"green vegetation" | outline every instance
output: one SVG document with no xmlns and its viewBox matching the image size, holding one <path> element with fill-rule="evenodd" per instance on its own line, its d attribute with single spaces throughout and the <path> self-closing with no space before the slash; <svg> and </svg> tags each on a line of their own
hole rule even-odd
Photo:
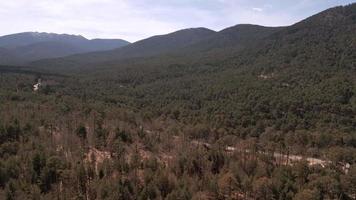
<svg viewBox="0 0 356 200">
<path fill-rule="evenodd" d="M 292 26 L 274 29 L 261 29 L 262 33 L 254 35 L 258 40 L 226 47 L 215 38 L 208 37 L 192 45 L 190 51 L 188 46 L 176 51 L 150 57 L 90 62 L 70 64 L 70 58 L 41 61 L 31 68 L 0 68 L 0 197 L 6 199 L 231 199 L 311 199 L 355 199 L 356 195 L 356 16 L 356 3 L 348 6 L 330 9 Z M 40 76 L 44 85 L 38 92 L 32 92 L 32 86 Z M 213 47 L 203 45 L 205 40 L 211 40 Z M 249 35 L 251 26 L 242 26 L 236 30 L 246 28 Z"/>
<path fill-rule="evenodd" d="M 81 36 L 62 34 L 32 32 L 24 32 L 0 37 L 0 64 L 5 65 L 19 65 L 31 62 L 36 60 L 61 57 L 81 53 L 110 50 L 122 47 L 131 43 L 118 39 L 97 39 L 89 40 Z"/>
</svg>

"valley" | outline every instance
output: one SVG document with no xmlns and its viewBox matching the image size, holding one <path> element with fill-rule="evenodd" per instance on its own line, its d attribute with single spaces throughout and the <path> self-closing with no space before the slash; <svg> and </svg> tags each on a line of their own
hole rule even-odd
<svg viewBox="0 0 356 200">
<path fill-rule="evenodd" d="M 151 199 L 180 200 L 251 199 L 264 200 L 279 199 L 293 200 L 356 199 L 356 3 L 348 5 L 331 8 L 290 26 L 270 27 L 247 24 L 241 24 L 218 31 L 202 28 L 185 29 L 164 35 L 155 36 L 132 43 L 119 40 L 89 40 L 80 36 L 38 33 L 26 33 L 0 37 L 0 92 L 0 199 L 78 199 L 85 200 L 104 199 L 142 200 Z M 81 51 L 73 50 L 72 46 L 81 47 Z"/>
</svg>

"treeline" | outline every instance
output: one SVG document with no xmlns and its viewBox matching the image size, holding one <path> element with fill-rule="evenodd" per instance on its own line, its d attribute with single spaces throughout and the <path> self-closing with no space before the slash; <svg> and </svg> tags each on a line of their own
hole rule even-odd
<svg viewBox="0 0 356 200">
<path fill-rule="evenodd" d="M 251 152 L 225 152 L 223 143 L 217 142 L 207 149 L 202 146 L 193 145 L 190 141 L 193 136 L 185 135 L 186 139 L 179 140 L 183 135 L 173 136 L 167 133 L 161 133 L 146 131 L 140 126 L 135 129 L 125 130 L 119 127 L 112 130 L 104 126 L 100 120 L 96 122 L 96 127 L 93 132 L 95 148 L 90 145 L 89 136 L 91 129 L 80 124 L 72 133 L 51 132 L 51 128 L 45 129 L 37 129 L 28 124 L 22 126 L 19 121 L 15 120 L 0 127 L 0 136 L 1 140 L 0 149 L 1 154 L 0 171 L 0 192 L 5 199 L 116 199 L 293 199 L 345 199 L 354 197 L 356 185 L 356 169 L 354 164 L 346 172 L 335 161 L 329 166 L 309 165 L 307 161 L 302 161 L 290 165 L 276 159 L 270 154 L 262 154 L 258 153 L 259 146 L 256 140 L 238 140 Z M 58 135 L 72 135 L 72 144 L 66 144 L 64 140 L 53 141 Z M 94 148 L 96 153 L 89 154 Z"/>
</svg>

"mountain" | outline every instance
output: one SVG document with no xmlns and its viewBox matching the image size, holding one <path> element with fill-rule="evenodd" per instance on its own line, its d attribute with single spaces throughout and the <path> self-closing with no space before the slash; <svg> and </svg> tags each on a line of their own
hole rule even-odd
<svg viewBox="0 0 356 200">
<path fill-rule="evenodd" d="M 118 58 L 141 57 L 151 56 L 172 51 L 183 48 L 209 37 L 215 34 L 217 32 L 204 28 L 194 28 L 182 30 L 172 33 L 166 35 L 156 36 L 137 42 L 122 49 L 114 50 L 112 53 Z"/>
<path fill-rule="evenodd" d="M 0 37 L 0 46 L 6 48 L 12 49 L 17 47 L 29 45 L 41 42 L 45 42 L 52 41 L 68 43 L 77 44 L 84 43 L 88 40 L 87 39 L 81 36 L 64 34 L 44 33 L 36 32 L 26 32 L 22 33 L 19 33 L 15 34 L 7 35 Z"/>
<path fill-rule="evenodd" d="M 0 47 L 8 50 L 8 52 L 16 56 L 18 58 L 11 63 L 24 63 L 40 59 L 61 57 L 79 53 L 82 53 L 94 51 L 102 51 L 109 50 L 122 47 L 130 43 L 124 40 L 116 39 L 118 40 L 112 39 L 107 40 L 103 39 L 97 39 L 89 40 L 81 36 L 72 35 L 64 34 L 42 33 L 34 32 L 27 32 L 25 33 L 21 33 L 9 35 L 4 36 L 0 37 Z M 4 63 L 4 60 L 0 62 Z"/>
<path fill-rule="evenodd" d="M 312 59 L 309 57 L 314 53 L 325 54 L 326 58 L 320 58 L 321 63 L 326 62 L 328 57 L 332 58 L 336 55 L 340 57 L 340 55 L 330 50 L 334 47 L 327 47 L 331 44 L 343 42 L 344 46 L 353 46 L 354 38 L 350 37 L 354 28 L 352 16 L 353 12 L 349 11 L 354 5 L 347 7 L 339 7 L 327 10 L 289 27 L 266 27 L 255 25 L 246 24 L 238 25 L 216 32 L 203 28 L 183 30 L 166 35 L 156 36 L 140 41 L 116 50 L 76 55 L 57 59 L 42 60 L 31 63 L 32 66 L 64 70 L 78 69 L 82 70 L 94 68 L 127 66 L 127 62 L 129 58 L 131 63 L 139 63 L 148 65 L 148 62 L 154 63 L 175 64 L 188 62 L 211 62 L 215 63 L 220 62 L 260 62 L 259 65 L 267 67 L 271 62 L 275 63 L 279 61 L 280 66 L 287 66 L 290 61 L 285 61 L 285 59 L 293 60 L 297 56 L 296 61 L 302 61 L 299 57 L 304 56 L 310 60 L 315 60 L 319 59 L 318 55 Z M 340 51 L 344 51 L 351 48 L 343 49 L 340 45 Z M 352 53 L 346 52 L 344 57 Z M 344 40 L 346 36 L 349 40 Z M 313 46 L 316 48 L 311 51 Z"/>
<path fill-rule="evenodd" d="M 10 63 L 16 64 L 16 61 L 19 60 L 11 51 L 5 48 L 1 48 L 0 46 L 0 65 L 2 65 Z"/>
<path fill-rule="evenodd" d="M 137 42 L 122 48 L 110 51 L 100 52 L 95 52 L 56 59 L 37 61 L 32 63 L 33 66 L 42 66 L 58 68 L 69 67 L 78 68 L 78 66 L 98 65 L 112 65 L 119 62 L 121 60 L 144 57 L 156 56 L 162 54 L 169 54 L 173 55 L 174 59 L 179 60 L 183 55 L 183 59 L 187 59 L 187 57 L 199 57 L 198 54 L 205 54 L 200 56 L 210 57 L 210 54 L 221 54 L 221 51 L 226 56 L 237 50 L 241 50 L 245 47 L 255 45 L 260 40 L 284 28 L 282 27 L 266 27 L 255 25 L 244 24 L 228 28 L 218 32 L 203 28 L 187 29 L 164 35 L 156 36 L 143 40 Z M 233 48 L 235 50 L 226 54 L 228 48 Z"/>
<path fill-rule="evenodd" d="M 307 130 L 338 129 L 349 132 L 355 126 L 356 104 L 356 65 L 356 36 L 356 3 L 348 6 L 332 8 L 293 25 L 272 31 L 256 26 L 240 26 L 217 33 L 207 34 L 206 38 L 180 46 L 184 51 L 192 46 L 201 48 L 199 43 L 203 41 L 225 41 L 214 38 L 226 38 L 220 35 L 227 35 L 237 39 L 245 27 L 246 29 L 244 39 L 227 49 L 219 43 L 205 49 L 217 48 L 218 54 L 212 54 L 210 50 L 205 53 L 191 51 L 189 55 L 182 55 L 180 51 L 152 56 L 119 60 L 130 53 L 130 48 L 142 52 L 148 52 L 146 44 L 155 44 L 145 40 L 114 51 L 90 54 L 93 60 L 87 55 L 80 55 L 37 63 L 47 70 L 75 75 L 70 69 L 75 68 L 85 71 L 90 63 L 91 70 L 80 74 L 84 85 L 75 84 L 75 87 L 91 88 L 75 95 L 93 99 L 99 99 L 123 106 L 135 107 L 139 110 L 160 114 L 165 113 L 182 113 L 175 117 L 185 122 L 211 120 L 205 123 L 219 122 L 228 129 L 235 130 L 241 134 L 260 135 L 268 126 L 283 131 L 300 129 Z M 172 35 L 165 35 L 153 39 L 169 38 L 167 46 L 171 47 L 172 41 L 176 41 Z M 250 42 L 245 43 L 243 50 L 239 44 L 247 40 L 245 36 L 251 36 Z M 263 30 L 264 34 L 252 34 L 250 30 Z M 95 59 L 97 54 L 101 55 L 100 59 Z M 150 48 L 159 49 L 159 45 Z M 262 129 L 256 129 L 257 123 Z M 238 29 L 240 34 L 233 34 Z M 235 45 L 237 50 L 231 51 Z M 153 51 L 162 53 L 167 51 Z M 135 56 L 145 55 L 141 53 Z M 193 62 L 188 61 L 193 58 Z"/>
<path fill-rule="evenodd" d="M 268 28 L 250 25 L 241 25 L 215 33 L 209 33 L 204 37 L 191 40 L 191 34 L 161 36 L 134 44 L 112 51 L 74 56 L 38 62 L 48 73 L 28 67 L 0 67 L 0 195 L 10 199 L 54 199 L 63 196 L 68 199 L 88 198 L 115 199 L 277 199 L 300 200 L 323 199 L 355 199 L 356 193 L 356 4 L 327 10 L 288 27 Z M 40 88 L 34 93 L 32 89 L 35 83 Z"/>
<path fill-rule="evenodd" d="M 59 42 L 73 45 L 86 51 L 100 51 L 113 49 L 121 47 L 130 43 L 126 41 L 119 39 L 97 39 L 89 40 L 79 35 L 58 34 L 50 33 L 28 32 L 24 32 L 26 33 L 21 33 L 9 35 L 4 36 L 0 37 L 0 47 L 2 47 L 10 49 L 18 47 L 25 46 L 37 43 L 46 42 Z"/>
<path fill-rule="evenodd" d="M 197 51 L 208 51 L 213 49 L 222 48 L 229 48 L 242 49 L 246 47 L 251 46 L 259 41 L 276 32 L 283 29 L 285 27 L 266 27 L 257 25 L 247 24 L 240 24 L 235 26 L 224 29 L 218 32 L 213 36 L 197 43 L 188 47 L 192 50 Z"/>
<path fill-rule="evenodd" d="M 279 70 L 285 68 L 313 68 L 320 67 L 324 69 L 334 69 L 341 66 L 341 69 L 355 69 L 356 65 L 354 53 L 356 49 L 356 38 L 354 33 L 356 32 L 356 3 L 348 6 L 342 6 L 329 9 L 306 19 L 291 26 L 285 28 L 267 38 L 261 42 L 258 48 L 253 48 L 243 52 L 238 58 L 234 58 L 232 62 L 250 62 L 255 66 L 259 66 L 267 70 Z"/>
<path fill-rule="evenodd" d="M 48 41 L 44 42 L 40 42 L 24 46 L 21 46 L 14 49 L 12 49 L 13 54 L 19 56 L 21 60 L 28 61 L 29 59 L 32 60 L 36 60 L 46 58 L 52 58 L 66 56 L 73 54 L 75 54 L 87 51 L 86 49 L 78 47 L 79 46 L 68 44 L 70 43 L 65 43 L 57 41 Z"/>
<path fill-rule="evenodd" d="M 204 28 L 192 28 L 182 30 L 165 35 L 154 36 L 134 43 L 121 48 L 109 51 L 87 53 L 87 54 L 76 55 L 57 59 L 40 61 L 32 63 L 32 65 L 42 66 L 40 65 L 45 64 L 51 63 L 51 66 L 57 65 L 60 66 L 67 65 L 65 66 L 71 65 L 72 66 L 78 64 L 78 65 L 89 64 L 114 61 L 131 58 L 143 57 L 147 57 L 166 53 L 173 52 L 182 49 L 212 36 L 217 32 Z"/>
<path fill-rule="evenodd" d="M 124 40 L 118 39 L 94 39 L 87 42 L 85 43 L 87 44 L 82 44 L 82 47 L 88 51 L 105 51 L 119 48 L 127 45 L 130 44 L 130 43 Z"/>
</svg>

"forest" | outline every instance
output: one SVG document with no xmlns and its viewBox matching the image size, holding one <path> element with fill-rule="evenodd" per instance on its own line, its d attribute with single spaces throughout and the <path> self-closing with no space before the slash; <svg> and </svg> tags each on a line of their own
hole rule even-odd
<svg viewBox="0 0 356 200">
<path fill-rule="evenodd" d="M 93 60 L 86 60 L 86 56 L 41 60 L 24 67 L 0 66 L 0 199 L 8 200 L 25 199 L 73 199 L 84 200 L 103 199 L 144 200 L 148 199 L 185 200 L 233 199 L 240 200 L 293 200 L 356 199 L 356 3 L 346 6 L 329 9 L 291 26 L 274 29 L 263 29 L 257 40 L 246 40 L 243 46 L 226 46 L 224 42 L 213 37 L 214 43 L 207 44 L 202 40 L 192 46 L 185 46 L 177 50 L 144 57 L 129 57 L 102 62 L 90 54 Z M 42 87 L 37 91 L 33 91 L 33 85 L 40 82 Z"/>
</svg>

